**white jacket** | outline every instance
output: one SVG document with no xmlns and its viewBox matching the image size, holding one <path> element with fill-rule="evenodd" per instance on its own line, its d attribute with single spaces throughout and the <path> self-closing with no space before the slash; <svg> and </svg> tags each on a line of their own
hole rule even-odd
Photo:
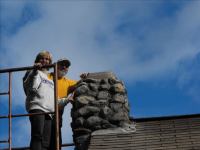
<svg viewBox="0 0 200 150">
<path fill-rule="evenodd" d="M 26 74 L 23 80 L 24 89 L 27 96 L 26 99 L 26 110 L 28 111 L 37 109 L 41 110 L 45 112 L 54 112 L 54 84 L 52 80 L 48 79 L 48 75 L 43 72 L 38 70 L 36 71 L 31 71 Z"/>
</svg>

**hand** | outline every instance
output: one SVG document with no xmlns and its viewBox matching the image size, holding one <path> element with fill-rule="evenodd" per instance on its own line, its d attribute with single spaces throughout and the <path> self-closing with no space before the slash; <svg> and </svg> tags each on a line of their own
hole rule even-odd
<svg viewBox="0 0 200 150">
<path fill-rule="evenodd" d="M 35 71 L 41 69 L 43 65 L 39 62 L 34 64 L 34 69 Z"/>
<path fill-rule="evenodd" d="M 80 76 L 80 78 L 85 79 L 83 78 L 88 78 L 86 77 L 90 74 L 88 73 L 82 73 Z"/>
<path fill-rule="evenodd" d="M 67 105 L 68 101 L 68 98 L 60 98 L 59 100 L 58 98 L 58 103 L 59 107 L 63 107 L 63 108 Z"/>
</svg>

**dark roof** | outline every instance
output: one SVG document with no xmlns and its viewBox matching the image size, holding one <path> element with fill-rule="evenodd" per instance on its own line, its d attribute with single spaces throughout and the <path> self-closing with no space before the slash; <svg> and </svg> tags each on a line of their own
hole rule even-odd
<svg viewBox="0 0 200 150">
<path fill-rule="evenodd" d="M 136 124 L 136 132 L 132 133 L 128 133 L 124 134 L 125 133 L 107 134 L 97 135 L 93 135 L 92 134 L 88 150 L 101 150 L 99 149 L 108 150 L 165 150 L 178 150 L 176 149 L 185 150 L 200 150 L 200 114 L 196 114 L 194 115 L 175 116 L 167 117 L 145 118 L 132 119 Z"/>
</svg>

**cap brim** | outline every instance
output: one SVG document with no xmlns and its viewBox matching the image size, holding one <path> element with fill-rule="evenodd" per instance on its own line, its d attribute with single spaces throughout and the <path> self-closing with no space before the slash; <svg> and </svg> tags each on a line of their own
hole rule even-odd
<svg viewBox="0 0 200 150">
<path fill-rule="evenodd" d="M 68 60 L 60 60 L 59 59 L 58 64 L 62 64 L 60 65 L 68 67 L 71 65 L 71 62 Z"/>
</svg>

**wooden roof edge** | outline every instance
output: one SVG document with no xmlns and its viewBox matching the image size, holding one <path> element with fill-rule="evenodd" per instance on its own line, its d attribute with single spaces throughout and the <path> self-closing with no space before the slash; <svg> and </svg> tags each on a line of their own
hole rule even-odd
<svg viewBox="0 0 200 150">
<path fill-rule="evenodd" d="M 138 118 L 130 117 L 130 120 L 134 122 L 142 122 L 153 121 L 168 120 L 177 119 L 192 118 L 196 118 L 200 117 L 200 114 L 187 114 L 185 115 L 181 115 L 167 116 L 152 117 L 142 118 Z"/>
</svg>

